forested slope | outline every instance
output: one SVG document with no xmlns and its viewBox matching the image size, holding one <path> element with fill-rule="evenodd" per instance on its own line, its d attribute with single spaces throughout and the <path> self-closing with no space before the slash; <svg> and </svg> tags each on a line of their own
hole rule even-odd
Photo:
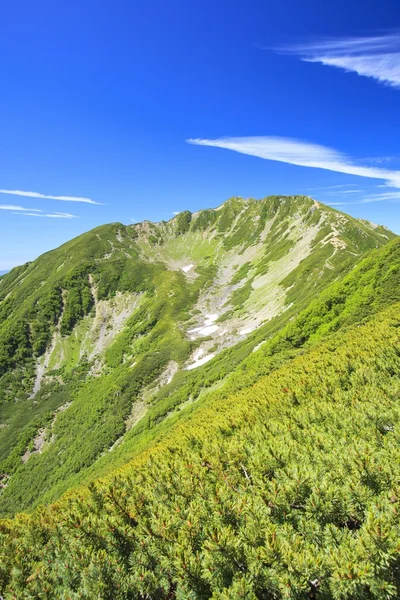
<svg viewBox="0 0 400 600">
<path fill-rule="evenodd" d="M 75 493 L 55 505 L 37 511 L 31 516 L 2 522 L 2 588 L 6 598 L 243 598 L 396 598 L 400 594 L 398 501 L 399 497 L 400 306 L 396 303 L 363 325 L 354 325 L 344 333 L 337 333 L 243 391 L 202 408 L 176 427 L 173 437 L 130 466 L 113 481 L 92 485 L 89 492 Z"/>
<path fill-rule="evenodd" d="M 258 367 L 252 368 L 253 350 L 273 337 L 332 282 L 340 280 L 373 249 L 384 246 L 395 236 L 385 228 L 359 221 L 303 196 L 275 197 L 258 200 L 234 198 L 215 209 L 192 214 L 186 211 L 166 223 L 112 224 L 95 229 L 0 278 L 0 514 L 8 515 L 56 500 L 65 491 L 120 466 L 164 436 L 187 409 L 196 408 L 196 403 L 251 383 L 271 368 L 290 358 L 293 352 L 265 360 L 268 344 L 253 354 Z M 375 274 L 374 284 L 364 276 L 364 310 L 375 310 L 366 292 L 375 286 L 383 290 L 382 273 L 387 272 L 385 264 Z M 326 314 L 325 330 L 335 323 L 334 311 L 346 310 L 350 288 L 334 299 L 332 311 Z M 294 353 L 318 324 L 314 319 L 303 340 L 293 340 Z"/>
<path fill-rule="evenodd" d="M 149 429 L 143 438 L 129 444 L 128 438 L 116 451 L 116 457 L 105 456 L 97 471 L 105 473 L 102 480 L 69 492 L 55 504 L 1 522 L 1 587 L 4 598 L 160 598 L 263 598 L 379 599 L 400 597 L 399 522 L 398 507 L 400 496 L 400 243 L 398 239 L 373 252 L 341 281 L 330 285 L 318 298 L 254 352 L 236 346 L 219 354 L 216 364 L 236 351 L 245 353 L 235 370 L 218 386 Z M 203 365 L 204 373 L 214 365 Z M 254 345 L 250 338 L 244 344 Z"/>
</svg>

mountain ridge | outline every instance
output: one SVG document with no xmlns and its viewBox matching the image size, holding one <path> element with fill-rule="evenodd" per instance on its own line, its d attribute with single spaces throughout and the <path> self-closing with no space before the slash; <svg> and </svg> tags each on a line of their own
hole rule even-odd
<svg viewBox="0 0 400 600">
<path fill-rule="evenodd" d="M 100 226 L 0 279 L 0 560 L 0 593 L 6 598 L 168 599 L 305 598 L 386 600 L 399 594 L 396 504 L 399 496 L 396 463 L 400 422 L 399 391 L 400 238 L 383 228 L 359 221 L 305 197 L 272 197 L 257 201 L 233 198 L 216 210 L 182 213 L 166 223 Z"/>
<path fill-rule="evenodd" d="M 104 457 L 118 455 L 120 445 L 141 444 L 150 430 L 207 391 L 220 384 L 247 355 L 280 330 L 331 283 L 342 278 L 367 253 L 396 237 L 388 230 L 358 221 L 304 196 L 272 197 L 260 200 L 232 198 L 218 207 L 191 214 L 186 210 L 167 222 L 124 225 L 116 223 L 99 227 L 9 273 L 0 282 L 0 390 L 3 401 L 0 407 L 0 466 L 7 483 L 0 495 L 0 509 L 6 512 L 30 508 L 45 499 L 53 499 L 104 461 Z"/>
<path fill-rule="evenodd" d="M 41 597 L 126 598 L 280 598 L 379 599 L 398 596 L 398 488 L 399 382 L 400 246 L 398 237 L 384 247 L 372 251 L 340 281 L 332 283 L 296 318 L 290 321 L 256 351 L 249 354 L 247 367 L 240 359 L 234 381 L 176 414 L 134 459 L 107 471 L 101 481 L 72 490 L 56 503 L 0 523 L 1 554 L 0 589 L 9 596 Z M 232 353 L 237 345 L 224 351 Z"/>
<path fill-rule="evenodd" d="M 30 324 L 31 332 L 19 331 L 17 335 L 35 339 L 27 342 L 39 356 L 49 349 L 53 329 L 58 327 L 62 336 L 68 334 L 81 318 L 93 310 L 96 300 L 105 300 L 117 291 L 141 293 L 153 271 L 163 265 L 166 269 L 184 273 L 189 283 L 199 276 L 198 267 L 208 277 L 217 270 L 211 290 L 202 290 L 202 296 L 191 312 L 199 310 L 200 315 L 192 328 L 193 339 L 205 333 L 224 329 L 214 321 L 229 320 L 236 334 L 225 332 L 219 347 L 230 345 L 259 326 L 264 317 L 269 319 L 285 308 L 285 291 L 279 284 L 284 278 L 280 276 L 285 269 L 290 273 L 310 254 L 313 235 L 317 232 L 318 224 L 308 223 L 298 235 L 281 227 L 269 243 L 275 245 L 278 236 L 281 257 L 270 252 L 268 258 L 275 268 L 275 273 L 266 273 L 269 267 L 262 253 L 265 248 L 264 241 L 279 211 L 283 198 L 273 197 L 261 201 L 232 198 L 213 210 L 198 211 L 194 216 L 186 210 L 167 222 L 155 224 L 148 222 L 125 226 L 116 223 L 99 227 L 44 255 L 34 262 L 15 269 L 2 280 L 0 288 L 1 311 L 5 314 L 12 309 L 11 297 L 16 286 L 24 286 L 25 279 L 32 280 L 39 292 L 32 302 L 38 306 L 44 293 L 43 286 L 48 287 L 47 274 L 40 264 L 65 251 L 71 255 L 54 261 L 54 265 L 45 264 L 54 280 L 53 288 L 48 291 L 48 304 L 52 305 L 48 323 Z M 325 206 L 323 214 L 325 218 L 334 216 L 339 222 L 325 229 L 326 236 L 318 240 L 320 253 L 326 255 L 322 269 L 335 271 L 332 260 L 340 250 L 355 254 L 364 251 L 362 235 L 372 237 L 368 245 L 378 245 L 388 240 L 390 232 L 379 227 L 366 225 Z M 115 281 L 115 272 L 109 272 L 104 264 L 108 261 L 121 272 L 127 266 L 120 261 L 127 258 L 135 260 L 136 269 L 129 274 L 138 281 Z M 337 227 L 343 218 L 346 225 L 350 223 L 359 238 L 357 242 L 361 248 L 351 248 L 351 240 L 339 240 Z M 280 292 L 268 306 L 262 297 L 267 283 Z M 310 216 L 321 205 L 306 197 L 300 197 L 300 204 L 308 204 L 306 215 Z M 104 282 L 95 282 L 90 270 L 95 270 L 100 260 L 104 266 Z M 66 283 L 57 274 L 69 277 L 67 261 L 71 261 L 73 271 Z M 244 221 L 242 214 L 250 209 L 254 209 L 250 219 Z M 204 353 L 210 349 L 206 344 L 200 351 Z M 117 254 L 117 262 L 113 262 L 113 252 Z M 255 259 L 258 263 L 258 273 L 254 267 Z M 32 270 L 43 274 L 37 278 Z M 34 330 L 35 324 L 39 329 L 36 335 Z M 73 264 L 78 259 L 80 266 Z M 288 257 L 294 245 L 294 252 Z"/>
</svg>

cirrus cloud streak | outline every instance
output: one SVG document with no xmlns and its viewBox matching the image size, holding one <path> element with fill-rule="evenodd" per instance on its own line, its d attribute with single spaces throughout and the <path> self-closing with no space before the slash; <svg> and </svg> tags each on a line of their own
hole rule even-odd
<svg viewBox="0 0 400 600">
<path fill-rule="evenodd" d="M 384 35 L 367 37 L 330 39 L 310 43 L 287 46 L 276 50 L 279 52 L 298 56 L 302 61 L 321 64 L 342 69 L 348 72 L 354 72 L 361 76 L 370 77 L 381 83 L 396 88 L 400 88 L 400 33 L 392 33 Z"/>
<path fill-rule="evenodd" d="M 28 211 L 38 213 L 42 212 L 42 210 L 40 209 L 30 208 L 26 208 L 21 206 L 15 205 L 0 205 L 0 210 L 6 210 L 15 212 L 16 211 Z"/>
<path fill-rule="evenodd" d="M 12 214 L 27 216 L 33 217 L 52 218 L 65 219 L 78 218 L 77 216 L 69 213 L 45 213 L 31 212 L 27 212 L 23 211 L 25 212 L 13 212 Z"/>
<path fill-rule="evenodd" d="M 45 213 L 40 209 L 23 207 L 18 205 L 0 205 L 0 210 L 4 210 L 9 211 L 16 215 L 21 215 L 34 217 L 57 218 L 65 218 L 69 219 L 74 218 L 78 218 L 77 216 L 72 214 L 63 212 Z"/>
<path fill-rule="evenodd" d="M 186 142 L 196 145 L 215 147 L 231 150 L 240 153 L 258 157 L 263 159 L 312 168 L 317 168 L 345 174 L 368 178 L 384 180 L 386 185 L 400 189 L 400 171 L 371 166 L 367 166 L 359 164 L 344 154 L 328 147 L 290 138 L 263 136 L 265 137 L 231 137 L 215 139 L 190 139 Z"/>
<path fill-rule="evenodd" d="M 61 201 L 70 202 L 75 202 L 91 204 L 96 205 L 101 205 L 102 203 L 97 202 L 89 198 L 73 196 L 53 195 L 42 194 L 42 193 L 30 191 L 14 190 L 0 189 L 0 194 L 21 196 L 39 199 L 44 199 Z"/>
</svg>

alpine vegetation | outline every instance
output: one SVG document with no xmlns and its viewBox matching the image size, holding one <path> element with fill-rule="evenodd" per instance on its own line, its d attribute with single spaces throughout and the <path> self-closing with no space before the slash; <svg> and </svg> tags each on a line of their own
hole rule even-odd
<svg viewBox="0 0 400 600">
<path fill-rule="evenodd" d="M 347 215 L 305 196 L 273 196 L 258 200 L 234 197 L 215 209 L 181 212 L 168 222 L 144 222 L 126 226 L 118 223 L 99 227 L 0 277 L 0 592 L 4 598 L 165 599 L 386 599 L 400 597 L 399 521 L 400 343 L 400 240 L 386 228 Z"/>
</svg>

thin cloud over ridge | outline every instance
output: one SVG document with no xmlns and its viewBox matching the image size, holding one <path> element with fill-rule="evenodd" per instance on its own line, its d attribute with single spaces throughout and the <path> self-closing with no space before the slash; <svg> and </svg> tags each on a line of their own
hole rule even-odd
<svg viewBox="0 0 400 600">
<path fill-rule="evenodd" d="M 359 165 L 346 155 L 328 147 L 291 138 L 269 137 L 231 137 L 215 139 L 190 139 L 186 141 L 190 144 L 215 147 L 232 150 L 239 153 L 255 156 L 263 159 L 312 168 L 318 168 L 355 176 L 384 180 L 387 186 L 400 188 L 400 171 L 391 170 L 378 167 Z"/>
<path fill-rule="evenodd" d="M 77 202 L 90 204 L 97 205 L 101 205 L 102 203 L 97 202 L 89 198 L 84 197 L 49 195 L 30 191 L 14 190 L 0 189 L 1 194 L 21 196 L 34 198 L 41 199 L 45 199 L 61 201 L 70 202 Z"/>
<path fill-rule="evenodd" d="M 321 64 L 342 69 L 348 72 L 354 72 L 361 76 L 370 77 L 381 83 L 396 88 L 400 88 L 400 33 L 393 33 L 384 35 L 366 37 L 329 39 L 302 44 L 291 45 L 276 49 L 277 52 L 290 54 L 300 57 L 302 61 Z"/>
</svg>

